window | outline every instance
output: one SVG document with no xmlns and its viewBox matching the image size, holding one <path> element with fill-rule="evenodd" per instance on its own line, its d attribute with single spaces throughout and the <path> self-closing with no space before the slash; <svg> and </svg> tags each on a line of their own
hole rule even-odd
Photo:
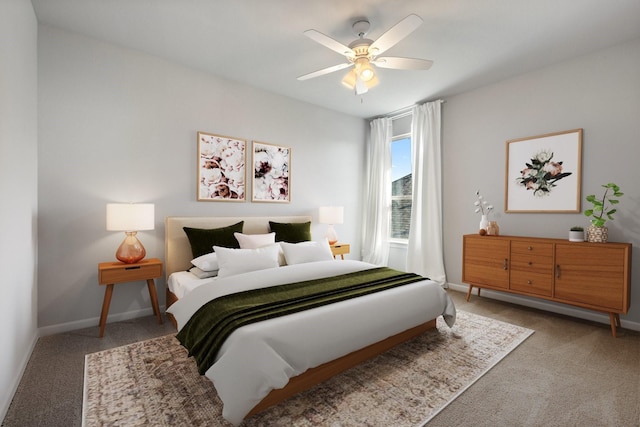
<svg viewBox="0 0 640 427">
<path fill-rule="evenodd" d="M 405 134 L 394 137 L 391 144 L 392 160 L 392 185 L 391 208 L 391 226 L 390 235 L 391 239 L 407 240 L 409 236 L 409 231 L 411 219 L 412 195 L 412 176 L 411 153 L 411 139 L 409 134 Z"/>
</svg>

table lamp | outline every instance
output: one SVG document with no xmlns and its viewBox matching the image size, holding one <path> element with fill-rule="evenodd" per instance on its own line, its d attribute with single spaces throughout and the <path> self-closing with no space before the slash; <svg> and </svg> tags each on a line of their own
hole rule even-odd
<svg viewBox="0 0 640 427">
<path fill-rule="evenodd" d="M 112 203 L 107 204 L 106 225 L 106 229 L 110 231 L 124 231 L 126 235 L 125 239 L 116 251 L 116 258 L 120 261 L 129 264 L 136 263 L 144 258 L 146 254 L 146 250 L 136 236 L 138 230 L 154 230 L 154 204 L 137 204 L 131 203 L 125 204 Z"/>
<path fill-rule="evenodd" d="M 330 206 L 328 207 L 319 207 L 319 222 L 322 224 L 327 224 L 328 228 L 325 235 L 328 239 L 330 246 L 338 242 L 338 238 L 333 225 L 343 223 L 343 213 L 344 207 Z"/>
</svg>

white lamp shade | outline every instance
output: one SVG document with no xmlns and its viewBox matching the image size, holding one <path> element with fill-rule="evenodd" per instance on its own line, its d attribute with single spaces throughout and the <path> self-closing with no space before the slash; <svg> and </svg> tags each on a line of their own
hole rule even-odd
<svg viewBox="0 0 640 427">
<path fill-rule="evenodd" d="M 154 204 L 136 204 L 132 203 L 126 204 L 120 204 L 112 203 L 107 205 L 106 218 L 106 229 L 110 231 L 130 231 L 153 230 L 155 221 L 154 214 Z"/>
<path fill-rule="evenodd" d="M 343 222 L 343 215 L 344 207 L 331 206 L 329 207 L 319 207 L 319 222 L 322 224 L 331 224 L 329 225 L 342 224 Z"/>
</svg>

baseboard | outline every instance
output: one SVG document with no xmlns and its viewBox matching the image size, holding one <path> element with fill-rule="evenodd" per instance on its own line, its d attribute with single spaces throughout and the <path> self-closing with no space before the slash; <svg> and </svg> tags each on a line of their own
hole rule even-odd
<svg viewBox="0 0 640 427">
<path fill-rule="evenodd" d="M 609 316 L 603 313 L 552 302 L 541 299 L 531 298 L 519 295 L 485 289 L 483 288 L 481 294 L 484 297 L 525 306 L 538 309 L 582 319 L 610 325 L 610 321 Z M 640 331 L 640 323 L 622 319 L 621 317 L 621 326 L 626 329 Z M 468 285 L 462 285 L 448 282 L 448 287 L 452 290 L 467 293 L 468 289 Z M 471 298 L 477 295 L 477 288 L 475 288 Z"/>
<path fill-rule="evenodd" d="M 33 334 L 28 350 L 25 354 L 20 364 L 20 368 L 16 370 L 10 386 L 6 393 L 1 394 L 5 396 L 0 403 L 0 424 L 2 424 L 8 412 L 8 410 L 22 378 L 26 370 L 29 361 L 37 343 L 39 336 L 38 334 Z"/>
<path fill-rule="evenodd" d="M 97 327 L 99 324 L 99 317 L 92 318 L 48 326 L 38 328 L 38 337 L 46 336 L 91 327 Z M 114 322 L 123 321 L 151 315 L 153 315 L 153 308 L 145 308 L 137 310 L 121 313 L 108 314 L 107 324 Z M 166 307 L 162 306 L 160 308 L 161 313 L 164 313 Z"/>
</svg>

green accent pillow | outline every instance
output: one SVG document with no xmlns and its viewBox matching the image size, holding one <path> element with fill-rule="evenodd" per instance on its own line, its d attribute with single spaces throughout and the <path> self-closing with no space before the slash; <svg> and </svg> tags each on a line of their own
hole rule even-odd
<svg viewBox="0 0 640 427">
<path fill-rule="evenodd" d="M 230 248 L 240 248 L 238 241 L 233 234 L 237 232 L 242 233 L 244 221 L 241 221 L 233 225 L 214 229 L 206 229 L 182 227 L 187 236 L 191 246 L 192 254 L 194 259 L 200 256 L 213 252 L 213 245 Z"/>
<path fill-rule="evenodd" d="M 280 223 L 269 221 L 270 230 L 276 233 L 275 241 L 282 241 L 290 243 L 297 243 L 311 240 L 311 222 L 301 223 Z"/>
</svg>

